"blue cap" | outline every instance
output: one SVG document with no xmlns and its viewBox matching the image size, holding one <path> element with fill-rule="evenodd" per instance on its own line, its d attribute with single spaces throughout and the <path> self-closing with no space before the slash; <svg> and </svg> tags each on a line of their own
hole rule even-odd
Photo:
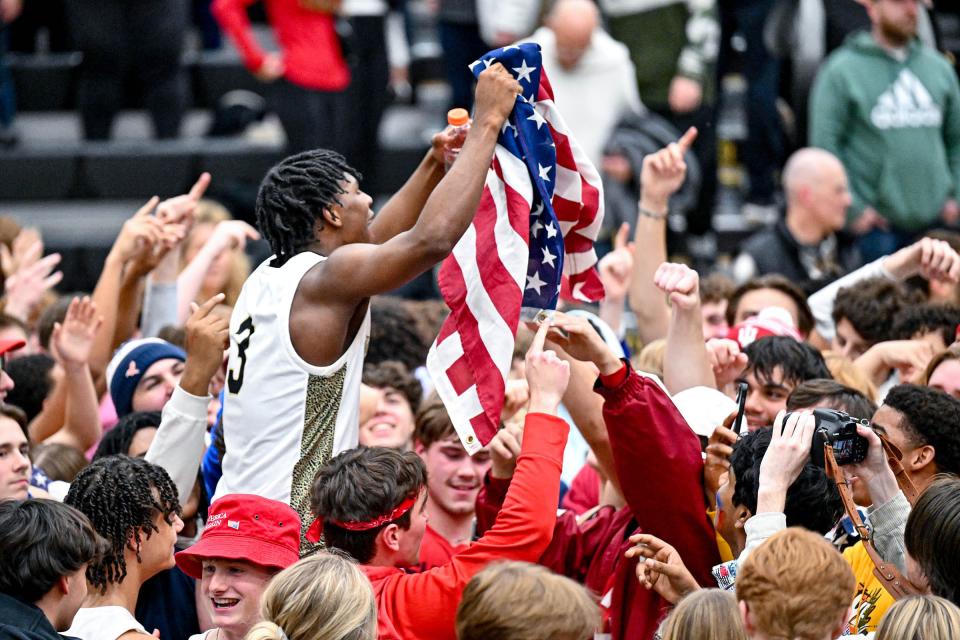
<svg viewBox="0 0 960 640">
<path fill-rule="evenodd" d="M 132 399 L 137 386 L 144 374 L 153 363 L 165 359 L 176 359 L 184 362 L 187 354 L 180 348 L 157 337 L 127 341 L 116 351 L 107 368 L 106 375 L 109 391 L 119 418 L 132 412 Z"/>
</svg>

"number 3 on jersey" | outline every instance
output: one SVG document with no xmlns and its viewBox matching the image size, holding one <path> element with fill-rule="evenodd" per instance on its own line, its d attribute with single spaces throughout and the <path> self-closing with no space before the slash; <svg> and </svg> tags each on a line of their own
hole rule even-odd
<svg viewBox="0 0 960 640">
<path fill-rule="evenodd" d="M 242 336 L 242 340 L 238 340 L 238 348 L 239 370 L 235 371 L 232 366 L 228 373 L 228 389 L 231 394 L 237 394 L 241 389 L 243 382 L 246 360 L 246 351 L 249 346 L 251 337 L 255 330 L 251 317 L 248 316 L 240 325 L 238 331 L 238 338 Z"/>
</svg>

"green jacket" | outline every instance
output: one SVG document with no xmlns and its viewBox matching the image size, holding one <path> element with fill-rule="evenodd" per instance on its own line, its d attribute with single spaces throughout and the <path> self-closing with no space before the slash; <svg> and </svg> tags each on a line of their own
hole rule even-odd
<svg viewBox="0 0 960 640">
<path fill-rule="evenodd" d="M 878 44 L 868 32 L 852 34 L 842 47 L 829 57 L 816 78 L 810 102 L 810 145 L 831 151 L 840 158 L 848 174 L 854 202 L 847 215 L 850 221 L 858 217 L 866 206 L 871 206 L 896 226 L 908 231 L 921 231 L 936 222 L 947 199 L 956 197 L 960 191 L 960 87 L 952 67 L 942 55 L 916 40 L 908 46 L 905 60 L 900 63 Z"/>
</svg>

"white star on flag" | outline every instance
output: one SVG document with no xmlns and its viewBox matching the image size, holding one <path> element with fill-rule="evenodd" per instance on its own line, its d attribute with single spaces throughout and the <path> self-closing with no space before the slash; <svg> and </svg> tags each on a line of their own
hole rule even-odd
<svg viewBox="0 0 960 640">
<path fill-rule="evenodd" d="M 554 262 L 557 256 L 551 254 L 547 247 L 542 247 L 543 257 L 542 263 L 547 264 L 554 268 L 555 268 Z"/>
<path fill-rule="evenodd" d="M 544 229 L 543 225 L 538 218 L 531 228 L 531 235 L 536 236 L 540 231 Z"/>
<path fill-rule="evenodd" d="M 523 81 L 532 82 L 530 74 L 538 68 L 536 67 L 528 67 L 526 64 L 526 60 L 522 60 L 521 67 L 513 68 L 513 70 L 518 74 L 517 81 Z"/>
<path fill-rule="evenodd" d="M 544 204 L 541 200 L 541 202 L 539 202 L 536 208 L 532 212 L 533 217 L 537 217 L 541 215 L 544 209 Z"/>
<path fill-rule="evenodd" d="M 545 167 L 538 163 L 538 170 L 539 176 L 542 180 L 546 181 L 550 181 L 549 174 L 550 168 L 549 166 Z"/>
<path fill-rule="evenodd" d="M 546 121 L 538 111 L 534 110 L 533 114 L 526 119 L 535 121 L 537 125 L 537 129 L 539 130 L 543 124 L 546 124 Z"/>
<path fill-rule="evenodd" d="M 508 121 L 510 120 L 506 120 L 502 129 L 502 133 L 506 133 L 508 128 L 512 128 L 514 131 L 514 136 L 518 135 L 516 128 Z"/>
<path fill-rule="evenodd" d="M 546 285 L 547 283 L 539 279 L 539 275 L 536 271 L 532 276 L 528 275 L 527 278 L 527 289 L 536 289 L 538 295 L 539 293 L 540 295 L 542 286 Z"/>
<path fill-rule="evenodd" d="M 551 221 L 545 228 L 547 232 L 547 237 L 552 238 L 556 236 L 558 232 L 557 228 L 556 228 Z"/>
</svg>

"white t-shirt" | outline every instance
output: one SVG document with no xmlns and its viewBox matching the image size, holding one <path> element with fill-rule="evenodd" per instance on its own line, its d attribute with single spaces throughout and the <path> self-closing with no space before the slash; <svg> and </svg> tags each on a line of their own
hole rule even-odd
<svg viewBox="0 0 960 640">
<path fill-rule="evenodd" d="M 254 494 L 290 504 L 301 515 L 304 533 L 310 525 L 309 490 L 318 469 L 338 453 L 358 446 L 359 422 L 359 397 L 363 365 L 370 328 L 369 309 L 348 350 L 335 362 L 323 368 L 309 364 L 296 353 L 289 332 L 289 315 L 294 296 L 305 273 L 327 258 L 310 251 L 295 255 L 279 268 L 271 266 L 272 259 L 259 266 L 245 283 L 233 311 L 230 323 L 230 347 L 223 413 L 225 452 L 222 465 L 223 473 L 213 500 L 232 493 Z"/>
<path fill-rule="evenodd" d="M 104 606 L 79 609 L 70 628 L 62 635 L 78 638 L 82 640 L 115 640 L 125 633 L 134 631 L 149 635 L 146 630 L 126 608 L 118 606 Z"/>
</svg>

